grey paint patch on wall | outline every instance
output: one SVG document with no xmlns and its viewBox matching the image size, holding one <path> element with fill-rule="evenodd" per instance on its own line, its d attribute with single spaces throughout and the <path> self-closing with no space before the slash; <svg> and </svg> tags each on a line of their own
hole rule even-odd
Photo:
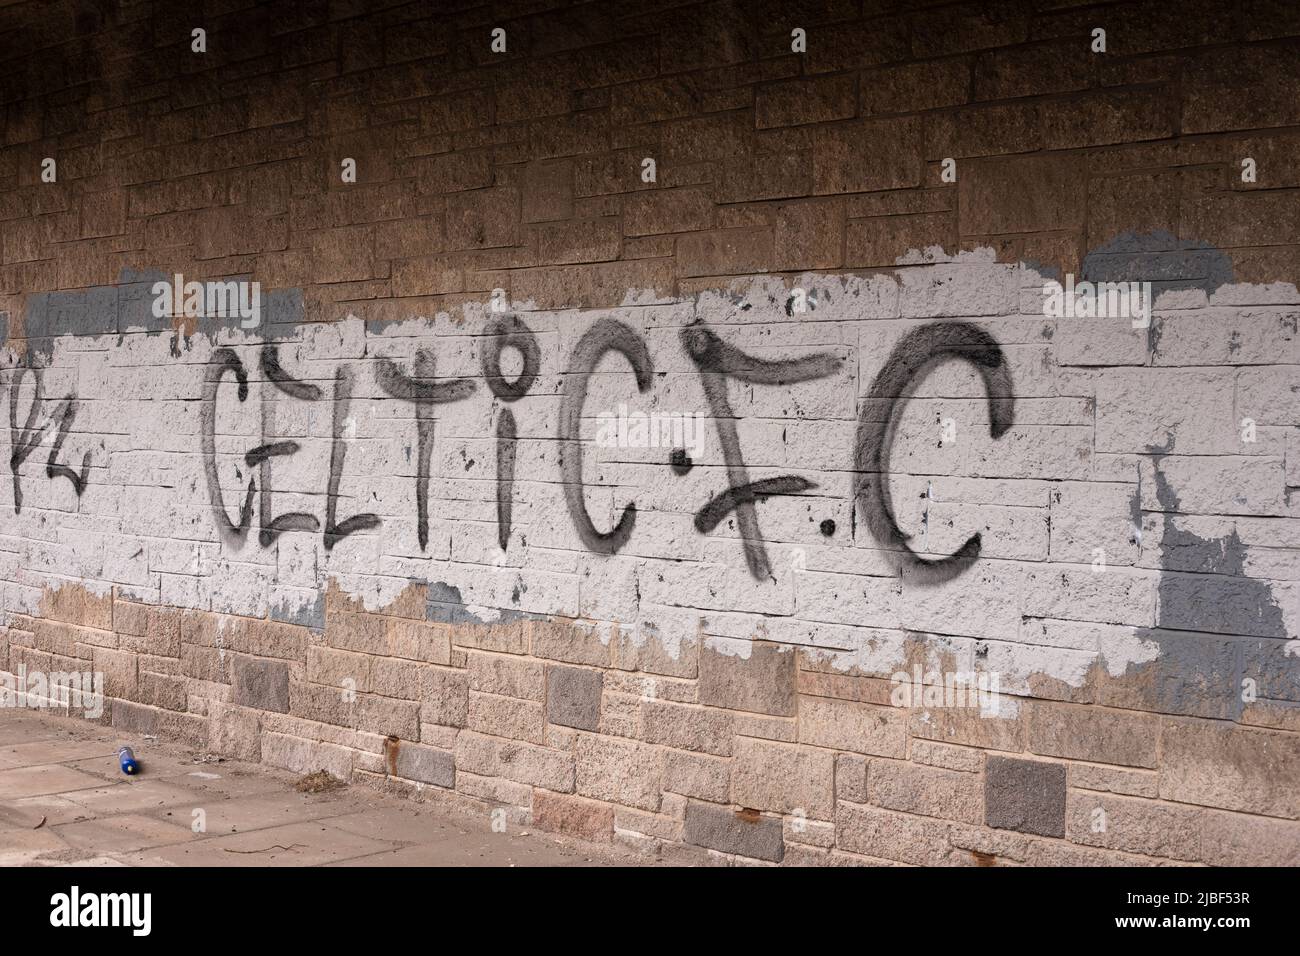
<svg viewBox="0 0 1300 956">
<path fill-rule="evenodd" d="M 1160 549 L 1162 571 L 1157 591 L 1157 627 L 1138 629 L 1140 638 L 1156 642 L 1160 652 L 1154 661 L 1136 666 L 1150 677 L 1149 692 L 1162 712 L 1225 719 L 1239 719 L 1244 706 L 1242 684 L 1247 675 L 1272 675 L 1260 695 L 1285 694 L 1281 699 L 1300 700 L 1295 667 L 1285 667 L 1283 643 L 1287 633 L 1281 610 L 1267 582 L 1245 576 L 1246 549 L 1235 529 L 1221 538 L 1203 538 L 1179 526 L 1179 498 L 1161 469 L 1161 460 L 1171 448 L 1148 449 L 1153 459 L 1157 501 L 1162 510 Z M 1246 671 L 1247 653 L 1254 662 L 1272 662 Z"/>
<path fill-rule="evenodd" d="M 231 674 L 232 698 L 235 704 L 287 714 L 289 708 L 289 667 L 286 661 L 256 658 L 236 654 L 233 658 Z"/>
<path fill-rule="evenodd" d="M 1181 240 L 1164 230 L 1150 233 L 1124 233 L 1100 245 L 1087 254 L 1082 265 L 1082 279 L 1093 282 L 1150 281 L 1154 292 L 1188 289 L 1201 289 L 1209 295 L 1222 285 L 1233 282 L 1234 270 L 1231 258 L 1207 242 L 1193 240 Z"/>
<path fill-rule="evenodd" d="M 323 593 L 317 592 L 312 597 L 311 601 L 306 603 L 276 602 L 270 605 L 270 616 L 272 620 L 304 626 L 317 631 L 323 630 L 325 626 L 325 599 Z"/>
<path fill-rule="evenodd" d="M 460 589 L 454 586 L 440 582 L 430 582 L 428 585 L 426 603 L 426 620 L 448 624 L 483 623 L 480 619 L 466 609 Z"/>
<path fill-rule="evenodd" d="M 546 709 L 548 721 L 555 724 L 596 732 L 599 726 L 603 676 L 599 670 L 562 666 L 554 666 L 548 669 L 546 688 Z"/>
<path fill-rule="evenodd" d="M 1235 529 L 1223 538 L 1205 539 L 1178 527 L 1175 516 L 1179 510 L 1179 500 L 1160 469 L 1159 455 L 1155 459 L 1156 498 L 1164 511 L 1161 546 L 1164 574 L 1161 580 L 1158 624 L 1169 628 L 1216 625 L 1211 629 L 1223 633 L 1285 638 L 1287 634 L 1281 611 L 1267 582 L 1244 577 L 1245 549 Z M 1226 576 L 1227 586 L 1210 588 L 1207 595 L 1204 578 L 1182 577 L 1187 572 L 1200 572 Z"/>
<path fill-rule="evenodd" d="M 475 624 L 484 625 L 509 623 L 522 620 L 545 620 L 546 616 L 509 608 L 499 608 L 499 616 L 493 621 L 478 615 L 467 607 L 459 588 L 443 582 L 428 582 L 426 602 L 426 620 L 449 624 Z"/>
<path fill-rule="evenodd" d="M 1238 719 L 1243 708 L 1242 684 L 1248 670 L 1269 675 L 1268 690 L 1300 702 L 1300 672 L 1284 666 L 1282 645 L 1287 633 L 1281 610 L 1267 582 L 1245 576 L 1245 547 L 1235 529 L 1223 537 L 1206 539 L 1179 526 L 1179 498 L 1161 469 L 1161 459 L 1174 450 L 1172 438 L 1165 446 L 1146 448 L 1154 466 L 1155 494 L 1161 509 L 1160 564 L 1156 627 L 1138 629 L 1139 638 L 1157 643 L 1159 654 L 1152 662 L 1131 665 L 1127 672 L 1144 674 L 1152 701 L 1164 712 L 1228 719 Z M 1154 292 L 1200 288 L 1208 296 L 1235 279 L 1231 258 L 1207 242 L 1179 239 L 1164 230 L 1145 234 L 1125 233 L 1093 249 L 1081 266 L 1085 281 L 1150 281 Z M 1130 509 L 1136 529 L 1142 525 L 1140 472 L 1139 487 Z M 1162 327 L 1157 319 L 1149 331 L 1149 349 L 1156 350 Z M 1246 668 L 1246 656 L 1272 661 L 1265 666 Z M 1292 675 L 1278 683 L 1279 673 Z M 1220 576 L 1207 583 L 1206 574 Z"/>
<path fill-rule="evenodd" d="M 62 335 L 87 336 L 114 334 L 121 335 L 133 330 L 142 330 L 150 335 L 169 334 L 176 337 L 173 354 L 184 346 L 185 336 L 176 330 L 174 318 L 168 316 L 158 317 L 153 314 L 153 283 L 172 280 L 173 276 L 158 270 L 123 270 L 117 284 L 70 291 L 30 293 L 25 302 L 23 327 L 28 354 L 48 360 L 53 355 L 53 341 Z M 254 332 L 266 341 L 275 342 L 290 338 L 304 318 L 303 294 L 300 288 L 270 290 L 261 298 L 261 324 Z M 242 328 L 238 315 L 223 317 L 199 317 L 194 320 L 193 333 L 211 336 L 221 331 Z M 249 275 L 222 277 L 231 281 L 252 280 Z M 6 319 L 4 336 L 7 341 L 8 323 Z"/>
</svg>

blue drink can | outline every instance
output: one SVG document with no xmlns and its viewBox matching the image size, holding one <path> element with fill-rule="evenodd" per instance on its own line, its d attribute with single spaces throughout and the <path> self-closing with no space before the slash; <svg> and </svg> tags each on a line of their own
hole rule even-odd
<svg viewBox="0 0 1300 956">
<path fill-rule="evenodd" d="M 128 747 L 122 746 L 118 752 L 118 756 L 120 767 L 123 773 L 129 775 L 133 775 L 137 773 L 139 769 L 132 750 Z"/>
</svg>

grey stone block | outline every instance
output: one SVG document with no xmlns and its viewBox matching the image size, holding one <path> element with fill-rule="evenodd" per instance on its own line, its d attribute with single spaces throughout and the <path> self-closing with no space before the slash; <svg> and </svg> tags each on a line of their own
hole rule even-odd
<svg viewBox="0 0 1300 956">
<path fill-rule="evenodd" d="M 759 816 L 705 803 L 689 802 L 686 810 L 683 839 L 687 843 L 726 853 L 779 863 L 784 857 L 784 843 L 781 820 L 777 817 Z"/>
<path fill-rule="evenodd" d="M 1066 767 L 1062 764 L 989 756 L 986 765 L 985 798 L 985 821 L 987 826 L 1052 837 L 1064 837 L 1065 830 Z"/>
<path fill-rule="evenodd" d="M 599 724 L 603 676 L 599 671 L 572 667 L 554 666 L 548 669 L 546 697 L 547 717 L 549 723 L 591 731 L 597 731 Z"/>
<path fill-rule="evenodd" d="M 396 775 L 402 778 L 421 782 L 451 789 L 454 783 L 455 767 L 453 753 L 422 745 L 404 742 L 400 743 L 395 762 Z"/>
<path fill-rule="evenodd" d="M 289 672 L 288 663 L 284 661 L 239 656 L 235 656 L 232 661 L 231 676 L 233 703 L 262 710 L 287 713 L 289 709 Z"/>
</svg>

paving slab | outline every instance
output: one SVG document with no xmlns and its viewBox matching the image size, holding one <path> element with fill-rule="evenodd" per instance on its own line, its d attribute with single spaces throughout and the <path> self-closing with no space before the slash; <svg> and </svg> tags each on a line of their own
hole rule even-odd
<svg viewBox="0 0 1300 956">
<path fill-rule="evenodd" d="M 212 835 L 222 835 L 267 829 L 294 823 L 341 815 L 353 807 L 352 802 L 328 795 L 308 796 L 290 790 L 243 797 L 228 797 L 217 794 L 194 800 L 187 808 L 181 808 L 192 820 L 193 810 L 200 809 L 204 812 L 206 832 Z"/>
<path fill-rule="evenodd" d="M 71 737 L 83 740 L 98 739 L 100 735 L 99 728 L 83 723 L 84 727 L 91 728 L 83 734 L 64 726 L 53 723 L 49 719 L 56 716 L 48 712 L 13 708 L 5 708 L 6 719 L 0 723 L 0 748 L 19 745 L 38 740 Z"/>
<path fill-rule="evenodd" d="M 172 742 L 143 738 L 127 739 L 142 767 L 140 776 L 124 777 L 117 764 L 118 735 L 100 725 L 40 711 L 0 709 L 0 866 L 556 866 L 625 865 L 643 860 L 616 848 L 537 832 L 512 824 L 500 832 L 493 829 L 490 815 L 457 813 L 358 784 L 300 793 L 298 775 L 255 764 L 222 760 Z"/>
<path fill-rule="evenodd" d="M 137 778 L 64 794 L 66 798 L 98 814 L 111 814 L 153 811 L 162 808 L 196 803 L 199 799 L 196 791 L 173 785 L 168 782 Z"/>
<path fill-rule="evenodd" d="M 0 831 L 0 866 L 19 866 L 31 863 L 44 856 L 68 849 L 67 844 L 51 831 L 42 829 L 38 830 L 9 830 Z"/>
<path fill-rule="evenodd" d="M 18 798 L 50 793 L 68 794 L 75 791 L 93 788 L 103 784 L 100 778 L 57 764 L 25 767 L 0 771 L 0 802 L 9 798 Z"/>
<path fill-rule="evenodd" d="M 168 846 L 143 852 L 131 858 L 138 863 L 228 866 L 246 864 L 277 867 L 314 866 L 394 849 L 395 845 L 366 838 L 316 821 L 311 821 L 215 837 L 178 846 Z"/>
<path fill-rule="evenodd" d="M 42 825 L 75 822 L 91 818 L 91 813 L 84 806 L 58 794 L 43 794 L 0 802 L 0 828 L 11 828 L 32 829 Z"/>
<path fill-rule="evenodd" d="M 72 738 L 52 738 L 0 748 L 0 759 L 15 767 L 37 766 L 74 761 L 95 761 L 96 765 L 111 760 L 115 768 L 117 748 L 110 742 L 102 742 L 97 740 L 83 741 Z"/>
<path fill-rule="evenodd" d="M 120 852 L 187 842 L 196 836 L 191 830 L 157 819 L 137 814 L 126 814 L 54 826 L 53 832 L 75 851 Z"/>
</svg>

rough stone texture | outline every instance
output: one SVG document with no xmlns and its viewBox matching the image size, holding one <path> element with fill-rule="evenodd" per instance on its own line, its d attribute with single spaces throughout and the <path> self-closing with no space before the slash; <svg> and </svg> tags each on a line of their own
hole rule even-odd
<svg viewBox="0 0 1300 956">
<path fill-rule="evenodd" d="M 729 653 L 709 647 L 704 648 L 699 655 L 700 701 L 714 706 L 768 714 L 788 716 L 794 714 L 795 674 L 795 660 L 789 650 L 762 643 L 754 643 L 741 653 Z"/>
<path fill-rule="evenodd" d="M 1129 714 L 1092 707 L 1077 707 L 1055 704 L 1034 704 L 1029 724 L 1029 750 L 1038 754 L 1102 763 L 1151 768 L 1157 766 L 1158 718 L 1148 715 Z"/>
<path fill-rule="evenodd" d="M 454 785 L 455 767 L 453 753 L 421 745 L 408 743 L 400 745 L 394 760 L 395 775 L 407 779 L 449 788 Z"/>
<path fill-rule="evenodd" d="M 977 824 L 983 820 L 983 789 L 976 774 L 884 760 L 873 760 L 868 771 L 869 803 L 889 809 Z"/>
<path fill-rule="evenodd" d="M 988 826 L 1059 838 L 1065 834 L 1066 790 L 1066 767 L 1062 764 L 990 756 L 986 762 L 985 793 L 985 821 Z"/>
<path fill-rule="evenodd" d="M 1168 720 L 1163 725 L 1162 742 L 1164 757 L 1160 774 L 1160 796 L 1165 799 L 1300 820 L 1300 791 L 1293 785 L 1300 776 L 1300 738 L 1291 733 L 1240 728 L 1213 722 Z"/>
<path fill-rule="evenodd" d="M 533 789 L 532 816 L 534 826 L 591 840 L 608 842 L 612 840 L 614 821 L 614 809 L 608 804 L 540 789 Z"/>
<path fill-rule="evenodd" d="M 942 865 L 954 862 L 955 854 L 948 822 L 843 802 L 837 803 L 836 832 L 836 847 L 873 858 L 925 866 Z"/>
<path fill-rule="evenodd" d="M 1072 792 L 1068 800 L 1066 829 L 1070 840 L 1078 843 L 1127 851 L 1160 858 L 1193 861 L 1202 858 L 1201 827 L 1205 812 L 1199 809 L 1180 805 L 1090 793 Z"/>
<path fill-rule="evenodd" d="M 692 801 L 687 804 L 683 837 L 686 843 L 729 854 L 780 863 L 785 851 L 780 818 L 742 810 L 736 810 Z"/>
<path fill-rule="evenodd" d="M 813 697 L 803 699 L 799 730 L 801 743 L 861 753 L 903 758 L 906 748 L 905 714 L 902 710 L 879 706 L 861 705 L 852 702 Z"/>
<path fill-rule="evenodd" d="M 231 660 L 231 689 L 233 703 L 256 709 L 284 713 L 289 711 L 289 667 L 287 662 L 260 659 L 236 655 Z"/>
<path fill-rule="evenodd" d="M 547 718 L 551 723 L 583 730 L 594 731 L 598 729 L 603 681 L 601 672 L 590 669 L 558 666 L 548 668 L 546 691 Z"/>
<path fill-rule="evenodd" d="M 834 765 L 832 752 L 785 744 L 739 738 L 735 756 L 735 767 L 732 785 L 732 799 L 741 806 L 787 814 L 795 812 L 818 819 L 828 819 L 832 816 L 834 799 Z"/>
<path fill-rule="evenodd" d="M 513 52 L 490 54 L 482 4 L 331 9 L 328 19 L 287 0 L 212 17 L 207 55 L 146 24 L 176 19 L 158 2 L 82 8 L 57 2 L 5 6 L 0 31 L 16 55 L 0 67 L 0 393 L 13 428 L 0 430 L 0 674 L 100 676 L 98 720 L 233 756 L 363 781 L 432 784 L 448 797 L 687 862 L 778 861 L 837 863 L 1300 863 L 1300 510 L 1296 69 L 1300 22 L 1246 4 L 1225 35 L 1216 3 L 1184 3 L 1184 29 L 1144 31 L 1150 5 L 1120 0 L 1088 13 L 1126 44 L 1094 57 L 1068 3 L 996 19 L 941 7 L 882 17 L 847 3 L 821 17 L 774 11 L 761 40 L 739 4 L 684 3 L 668 18 L 619 5 L 575 31 L 555 3 L 496 4 Z M 1158 296 L 1151 324 L 1045 315 L 1043 282 L 1068 272 L 1078 279 L 1151 281 Z M 181 273 L 186 280 L 260 282 L 261 321 L 153 314 L 154 283 Z M 998 428 L 976 365 L 953 356 L 916 382 L 897 379 L 960 322 L 989 337 L 1001 356 L 1013 414 Z M 889 425 L 888 481 L 898 540 L 860 483 L 862 439 Z M 618 411 L 671 413 L 701 433 L 618 443 L 599 432 Z M 701 373 L 700 325 L 746 357 L 719 390 Z M 1003 700 L 990 710 L 947 697 L 956 675 L 994 677 Z M 739 481 L 761 482 L 752 513 L 704 507 Z M 954 574 L 902 559 L 904 541 L 930 562 L 966 548 L 979 556 Z M 769 41 L 808 26 L 807 55 Z M 57 159 L 57 181 L 41 181 L 41 158 Z M 1240 181 L 1245 156 L 1257 160 L 1258 182 Z M 773 374 L 751 360 L 798 363 Z"/>
</svg>

